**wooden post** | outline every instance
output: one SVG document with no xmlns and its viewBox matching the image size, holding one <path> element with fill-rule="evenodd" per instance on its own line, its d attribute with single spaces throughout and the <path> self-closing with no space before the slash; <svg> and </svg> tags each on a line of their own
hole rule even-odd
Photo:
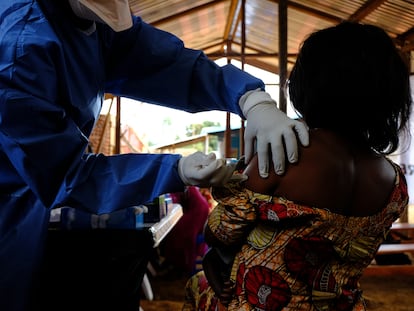
<svg viewBox="0 0 414 311">
<path fill-rule="evenodd" d="M 287 102 L 285 90 L 285 87 L 287 79 L 287 0 L 280 0 L 278 4 L 279 16 L 279 109 L 286 113 L 287 109 Z"/>
</svg>

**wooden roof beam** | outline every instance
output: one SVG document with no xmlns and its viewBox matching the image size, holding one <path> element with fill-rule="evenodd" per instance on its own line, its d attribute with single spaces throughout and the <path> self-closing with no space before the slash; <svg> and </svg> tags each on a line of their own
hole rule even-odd
<svg viewBox="0 0 414 311">
<path fill-rule="evenodd" d="M 348 21 L 355 22 L 357 22 L 361 20 L 374 11 L 382 4 L 387 0 L 369 0 L 363 4 L 359 9 L 348 18 Z"/>
<path fill-rule="evenodd" d="M 396 37 L 397 42 L 402 46 L 404 46 L 405 42 L 408 41 L 413 41 L 414 39 L 414 27 L 413 27 L 406 31 L 407 32 L 402 33 Z"/>
<path fill-rule="evenodd" d="M 229 12 L 227 18 L 226 26 L 224 30 L 223 38 L 227 38 L 225 39 L 230 40 L 232 39 L 232 33 L 231 35 L 232 28 L 236 28 L 236 24 L 234 24 L 236 16 L 236 12 L 238 5 L 239 1 L 237 0 L 231 0 L 231 2 Z"/>
<path fill-rule="evenodd" d="M 279 53 L 272 53 L 259 52 L 255 53 L 246 53 L 243 55 L 247 58 L 275 58 L 279 57 Z M 223 52 L 216 52 L 208 53 L 207 56 L 210 57 L 214 58 L 227 57 L 231 57 L 233 58 L 238 57 L 238 58 L 242 56 L 242 53 L 232 51 L 232 52 L 227 53 L 227 54 Z M 296 57 L 298 53 L 290 53 L 289 52 L 288 57 Z"/>
</svg>

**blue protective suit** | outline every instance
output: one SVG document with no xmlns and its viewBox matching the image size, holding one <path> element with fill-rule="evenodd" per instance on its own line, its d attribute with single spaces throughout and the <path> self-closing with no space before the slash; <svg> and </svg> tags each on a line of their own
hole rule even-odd
<svg viewBox="0 0 414 311">
<path fill-rule="evenodd" d="M 155 154 L 127 154 L 111 156 L 85 154 L 89 136 L 100 113 L 104 92 L 192 112 L 211 110 L 224 110 L 242 115 L 237 102 L 246 91 L 264 87 L 263 82 L 229 65 L 219 68 L 201 52 L 185 48 L 180 40 L 172 35 L 154 28 L 135 17 L 133 28 L 117 34 L 104 24 L 96 24 L 94 29 L 92 23 L 79 20 L 70 10 L 65 0 L 0 0 L 0 311 L 24 310 L 33 275 L 40 260 L 48 227 L 50 209 L 66 205 L 96 213 L 105 213 L 145 202 L 163 193 L 181 191 L 184 186 L 176 171 L 179 155 Z"/>
</svg>

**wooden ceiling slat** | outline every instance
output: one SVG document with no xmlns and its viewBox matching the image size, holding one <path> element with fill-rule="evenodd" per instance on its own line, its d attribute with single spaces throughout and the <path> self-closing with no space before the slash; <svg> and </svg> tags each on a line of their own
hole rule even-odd
<svg viewBox="0 0 414 311">
<path fill-rule="evenodd" d="M 207 3 L 186 10 L 158 20 L 152 23 L 152 25 L 156 27 L 161 24 L 175 20 L 176 20 L 184 16 L 198 12 L 209 8 L 217 5 L 218 3 L 222 2 L 226 2 L 229 0 L 217 0 Z"/>
<path fill-rule="evenodd" d="M 344 20 L 343 19 L 338 17 L 319 10 L 317 10 L 311 7 L 302 5 L 302 4 L 292 1 L 288 1 L 288 7 L 291 8 L 295 9 L 309 15 L 311 15 L 318 18 L 324 19 L 333 23 L 339 23 Z M 272 2 L 279 3 L 279 0 L 272 0 Z"/>
</svg>

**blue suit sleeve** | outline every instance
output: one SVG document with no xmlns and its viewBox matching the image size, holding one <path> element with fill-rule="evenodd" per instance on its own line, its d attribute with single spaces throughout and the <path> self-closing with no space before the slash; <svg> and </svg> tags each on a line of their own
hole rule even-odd
<svg viewBox="0 0 414 311">
<path fill-rule="evenodd" d="M 45 206 L 52 207 L 67 205 L 85 209 L 95 213 L 106 213 L 117 209 L 144 203 L 163 193 L 180 191 L 184 188 L 176 168 L 179 155 L 154 154 L 128 154 L 116 156 L 92 155 L 85 155 L 84 151 L 88 141 L 73 121 L 60 109 L 52 104 L 27 94 L 13 90 L 1 90 L 0 92 L 0 114 L 2 121 L 0 125 L 0 142 L 1 148 L 6 154 L 16 172 L 42 202 Z M 7 182 L 11 175 L 1 175 L 0 183 Z"/>
<path fill-rule="evenodd" d="M 240 97 L 247 91 L 259 88 L 264 89 L 264 83 L 259 79 L 231 65 L 221 67 L 205 56 L 204 52 L 185 48 L 182 41 L 173 35 L 155 28 L 145 23 L 140 18 L 135 18 L 133 28 L 127 31 L 115 34 L 106 56 L 108 60 L 107 73 L 108 78 L 107 92 L 151 103 L 191 112 L 218 110 L 235 113 L 243 117 L 238 104 Z"/>
</svg>

